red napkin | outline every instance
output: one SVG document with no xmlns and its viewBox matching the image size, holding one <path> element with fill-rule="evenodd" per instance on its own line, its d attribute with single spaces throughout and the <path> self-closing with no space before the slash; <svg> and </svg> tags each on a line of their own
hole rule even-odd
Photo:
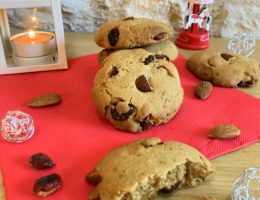
<svg viewBox="0 0 260 200">
<path fill-rule="evenodd" d="M 91 93 L 94 77 L 99 68 L 96 54 L 69 60 L 70 70 L 0 76 L 0 116 L 4 117 L 8 110 L 20 110 L 29 114 L 33 117 L 36 129 L 35 134 L 30 140 L 19 144 L 10 143 L 0 137 L 0 152 L 1 164 L 7 200 L 27 200 L 40 199 L 33 193 L 32 189 L 35 179 L 53 173 L 59 173 L 64 183 L 62 189 L 56 193 L 48 197 L 48 200 L 85 200 L 93 187 L 85 182 L 84 177 L 104 155 L 113 149 L 121 145 L 141 138 L 153 136 L 159 137 L 163 140 L 176 140 L 189 144 L 197 149 L 210 159 L 235 150 L 259 140 L 260 136 L 260 125 L 259 121 L 260 105 L 259 100 L 238 90 L 214 87 L 211 96 L 205 101 L 196 99 L 193 94 L 194 87 L 199 81 L 185 67 L 186 60 L 181 54 L 175 62 L 178 68 L 185 93 L 184 102 L 179 112 L 169 123 L 139 134 L 133 134 L 117 130 L 106 120 L 101 117 L 97 112 L 91 97 Z M 208 138 L 208 130 L 220 123 L 231 123 L 236 125 L 242 130 L 242 134 L 238 138 L 227 140 L 216 140 Z M 34 97 L 47 93 L 59 93 L 63 100 L 62 104 L 52 107 L 37 109 L 26 107 L 27 101 Z M 49 155 L 57 164 L 53 169 L 40 171 L 32 168 L 28 162 L 29 157 L 38 152 L 43 152 Z"/>
</svg>

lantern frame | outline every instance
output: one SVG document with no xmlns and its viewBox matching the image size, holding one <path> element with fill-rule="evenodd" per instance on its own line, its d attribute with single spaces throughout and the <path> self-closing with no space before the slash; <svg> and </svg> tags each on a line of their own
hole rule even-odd
<svg viewBox="0 0 260 200">
<path fill-rule="evenodd" d="M 31 72 L 46 71 L 50 70 L 67 69 L 68 67 L 66 54 L 65 47 L 65 41 L 63 24 L 62 17 L 61 8 L 61 4 L 60 0 L 46 0 L 42 1 L 36 0 L 0 0 L 0 25 L 1 29 L 0 42 L 0 74 L 10 74 Z M 8 19 L 7 13 L 7 9 L 26 8 L 37 8 L 39 7 L 50 7 L 52 12 L 54 28 L 54 32 L 55 36 L 57 51 L 57 62 L 49 64 L 30 66 L 14 66 L 12 61 L 12 54 L 10 42 L 11 34 Z"/>
</svg>

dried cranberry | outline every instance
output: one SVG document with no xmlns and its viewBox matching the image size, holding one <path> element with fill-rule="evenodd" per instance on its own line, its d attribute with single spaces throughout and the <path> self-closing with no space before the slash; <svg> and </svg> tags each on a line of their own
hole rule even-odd
<svg viewBox="0 0 260 200">
<path fill-rule="evenodd" d="M 161 40 L 167 36 L 167 33 L 166 32 L 162 32 L 158 34 L 152 39 L 157 40 Z"/>
<path fill-rule="evenodd" d="M 238 87 L 247 88 L 251 87 L 254 83 L 252 80 L 250 81 L 240 81 L 237 85 Z"/>
<path fill-rule="evenodd" d="M 169 57 L 163 54 L 155 54 L 155 58 L 158 59 L 167 59 L 165 60 L 170 61 Z"/>
<path fill-rule="evenodd" d="M 152 62 L 153 62 L 155 57 L 152 55 L 150 55 L 146 58 L 145 59 L 143 63 L 146 65 L 147 65 Z"/>
<path fill-rule="evenodd" d="M 109 32 L 108 37 L 108 38 L 110 45 L 114 47 L 118 41 L 120 33 L 118 28 L 114 28 Z"/>
<path fill-rule="evenodd" d="M 110 72 L 110 77 L 117 75 L 119 72 L 117 68 L 118 67 L 113 66 Z"/>
<path fill-rule="evenodd" d="M 148 121 L 144 121 L 140 123 L 140 124 L 142 128 L 142 130 L 148 130 L 152 128 L 153 126 L 153 124 Z"/>
<path fill-rule="evenodd" d="M 130 116 L 134 113 L 135 109 L 135 108 L 132 104 L 128 104 L 129 109 L 130 110 L 126 113 L 119 114 L 116 110 L 115 108 L 111 110 L 111 113 L 112 117 L 114 120 L 123 121 L 129 118 L 129 116 Z"/>
</svg>

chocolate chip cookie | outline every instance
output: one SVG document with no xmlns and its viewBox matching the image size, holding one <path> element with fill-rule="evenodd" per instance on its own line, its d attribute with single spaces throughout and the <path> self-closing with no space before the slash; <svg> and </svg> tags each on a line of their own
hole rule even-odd
<svg viewBox="0 0 260 200">
<path fill-rule="evenodd" d="M 177 58 L 178 54 L 178 50 L 174 43 L 173 42 L 169 40 L 165 40 L 165 41 L 158 43 L 150 45 L 144 46 L 141 48 L 144 49 L 151 53 L 156 54 L 162 54 L 168 56 L 170 60 L 174 60 Z M 99 63 L 101 64 L 106 57 L 113 53 L 114 52 L 119 50 L 115 49 L 104 49 L 99 52 L 98 57 Z"/>
<path fill-rule="evenodd" d="M 194 187 L 213 177 L 215 173 L 215 169 L 211 163 L 200 153 L 192 147 L 185 144 L 173 141 L 163 142 L 158 138 L 147 138 L 127 144 L 116 149 L 111 152 L 99 162 L 93 170 L 87 175 L 86 179 L 91 183 L 98 184 L 94 192 L 91 193 L 89 197 L 90 200 L 146 200 L 156 197 L 157 193 L 167 193 L 184 188 Z"/>
<path fill-rule="evenodd" d="M 121 49 L 139 47 L 160 42 L 165 40 L 172 36 L 173 31 L 172 27 L 156 21 L 150 19 L 140 18 L 128 18 L 123 20 L 114 22 L 107 23 L 101 26 L 101 28 L 95 33 L 94 39 L 97 45 L 104 48 L 110 48 Z"/>
<path fill-rule="evenodd" d="M 96 75 L 94 83 L 93 94 L 94 100 L 100 113 L 108 119 L 118 129 L 134 132 L 138 132 L 167 122 L 178 112 L 183 100 L 183 89 L 180 83 L 178 72 L 176 68 L 167 56 L 160 54 L 152 54 L 142 49 L 136 49 L 132 50 L 124 50 L 118 51 L 112 54 L 102 63 L 102 67 Z"/>
<path fill-rule="evenodd" d="M 206 51 L 195 55 L 188 59 L 187 64 L 188 69 L 195 75 L 202 80 L 209 81 L 216 85 L 224 87 L 249 87 L 255 85 L 259 78 L 259 63 L 253 59 L 245 57 L 240 55 L 228 53 Z"/>
</svg>

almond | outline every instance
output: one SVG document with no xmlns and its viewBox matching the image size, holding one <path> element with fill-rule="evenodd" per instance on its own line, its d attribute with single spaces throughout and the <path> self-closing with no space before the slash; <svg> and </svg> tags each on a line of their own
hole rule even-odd
<svg viewBox="0 0 260 200">
<path fill-rule="evenodd" d="M 199 83 L 195 88 L 194 93 L 196 97 L 200 99 L 204 99 L 208 98 L 211 93 L 212 89 L 212 84 L 210 82 L 206 81 L 203 81 Z"/>
<path fill-rule="evenodd" d="M 223 125 L 219 125 L 214 128 L 209 132 L 208 136 L 212 138 L 221 139 L 226 139 L 233 138 L 239 136 L 241 132 L 239 128 L 238 129 L 235 125 L 229 124 L 221 124 Z"/>
<path fill-rule="evenodd" d="M 52 94 L 48 94 L 40 96 L 37 97 L 31 100 L 27 105 L 31 107 L 43 107 L 55 105 L 61 103 L 61 96 L 58 94 L 54 94 L 54 93 Z"/>
</svg>

